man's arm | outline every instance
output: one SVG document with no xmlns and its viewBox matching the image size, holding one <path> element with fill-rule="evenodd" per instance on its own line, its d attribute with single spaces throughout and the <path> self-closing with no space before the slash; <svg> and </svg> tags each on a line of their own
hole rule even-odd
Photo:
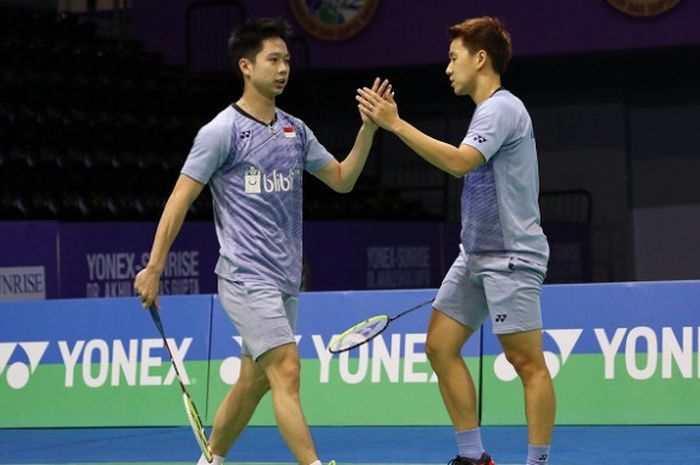
<svg viewBox="0 0 700 465">
<path fill-rule="evenodd" d="M 366 162 L 372 143 L 377 128 L 363 123 L 358 133 L 354 144 L 351 150 L 345 159 L 341 163 L 334 159 L 326 167 L 313 174 L 330 187 L 336 192 L 345 193 L 350 192 L 353 188 Z"/>
<path fill-rule="evenodd" d="M 464 144 L 457 147 L 430 137 L 399 117 L 397 106 L 392 95 L 385 99 L 380 97 L 377 93 L 370 89 L 358 89 L 357 99 L 362 113 L 369 117 L 381 127 L 395 134 L 409 147 L 425 160 L 442 170 L 456 177 L 462 177 L 485 162 L 485 157 L 474 147 Z"/>
<path fill-rule="evenodd" d="M 420 156 L 436 167 L 458 178 L 462 177 L 485 162 L 484 156 L 475 148 L 469 145 L 463 144 L 458 147 L 438 140 L 427 135 L 400 118 L 395 128 L 390 130 L 396 135 L 409 147 Z"/>
<path fill-rule="evenodd" d="M 136 275 L 134 285 L 136 291 L 142 302 L 144 308 L 148 308 L 153 304 L 159 307 L 158 294 L 160 277 L 166 264 L 167 256 L 171 246 L 180 231 L 189 207 L 202 191 L 205 185 L 184 175 L 180 175 L 166 204 L 159 222 L 156 232 L 147 266 Z"/>
</svg>

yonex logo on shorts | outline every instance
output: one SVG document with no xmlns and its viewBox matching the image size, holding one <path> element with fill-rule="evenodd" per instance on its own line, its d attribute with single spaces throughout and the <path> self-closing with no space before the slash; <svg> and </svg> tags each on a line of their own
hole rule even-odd
<svg viewBox="0 0 700 465">
<path fill-rule="evenodd" d="M 0 376 L 5 372 L 7 382 L 10 387 L 14 389 L 21 389 L 27 385 L 31 376 L 36 370 L 49 344 L 48 342 L 42 341 L 40 342 L 0 343 Z M 9 363 L 18 345 L 24 352 L 29 362 L 29 365 L 23 361 L 19 360 Z"/>
<path fill-rule="evenodd" d="M 495 319 L 493 320 L 497 323 L 500 323 L 505 322 L 506 318 L 507 318 L 507 314 L 497 314 Z"/>
</svg>

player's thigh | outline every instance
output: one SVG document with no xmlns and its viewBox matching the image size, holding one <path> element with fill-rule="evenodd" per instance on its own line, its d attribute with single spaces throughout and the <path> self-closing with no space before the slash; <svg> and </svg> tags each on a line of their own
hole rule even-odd
<svg viewBox="0 0 700 465">
<path fill-rule="evenodd" d="M 463 346 L 472 334 L 474 330 L 466 326 L 444 313 L 434 309 L 432 313 L 428 328 L 426 343 L 426 353 L 432 359 L 446 355 L 451 356 L 460 353 Z"/>
<path fill-rule="evenodd" d="M 239 376 L 237 383 L 245 384 L 246 386 L 263 390 L 267 390 L 269 387 L 269 383 L 265 372 L 260 364 L 255 362 L 250 355 L 242 355 Z"/>
<path fill-rule="evenodd" d="M 460 254 L 448 271 L 439 289 L 433 305 L 434 310 L 438 311 L 467 328 L 473 331 L 479 328 L 488 314 L 488 310 L 484 288 L 475 279 L 468 267 L 464 257 Z"/>
<path fill-rule="evenodd" d="M 298 305 L 298 297 L 286 295 L 275 287 L 227 280 L 219 277 L 219 295 L 223 308 L 235 326 L 243 341 L 242 354 L 251 356 L 255 361 L 263 354 L 274 348 L 295 342 L 294 329 L 296 324 Z"/>
</svg>

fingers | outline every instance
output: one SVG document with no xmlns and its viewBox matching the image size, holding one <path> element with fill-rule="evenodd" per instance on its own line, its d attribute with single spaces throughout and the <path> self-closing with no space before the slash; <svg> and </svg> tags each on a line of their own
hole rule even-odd
<svg viewBox="0 0 700 465">
<path fill-rule="evenodd" d="M 357 90 L 361 93 L 356 96 L 356 100 L 357 100 L 359 104 L 358 106 L 363 113 L 370 116 L 372 111 L 374 107 L 374 102 L 367 93 Z"/>
<path fill-rule="evenodd" d="M 373 91 L 381 93 L 377 90 L 381 87 L 380 86 L 381 81 L 379 77 L 376 77 L 373 83 L 372 88 Z"/>
<path fill-rule="evenodd" d="M 381 97 L 374 91 L 365 87 L 357 90 L 359 95 L 355 98 L 362 98 L 370 104 L 375 104 L 381 102 Z"/>
</svg>

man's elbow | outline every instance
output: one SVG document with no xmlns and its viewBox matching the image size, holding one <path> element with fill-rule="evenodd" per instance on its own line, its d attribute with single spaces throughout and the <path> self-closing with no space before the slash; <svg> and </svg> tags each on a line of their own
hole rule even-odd
<svg viewBox="0 0 700 465">
<path fill-rule="evenodd" d="M 462 165 L 461 164 L 456 166 L 451 167 L 448 169 L 448 173 L 454 177 L 459 179 L 462 178 L 472 170 L 473 168 L 468 166 Z"/>
</svg>

